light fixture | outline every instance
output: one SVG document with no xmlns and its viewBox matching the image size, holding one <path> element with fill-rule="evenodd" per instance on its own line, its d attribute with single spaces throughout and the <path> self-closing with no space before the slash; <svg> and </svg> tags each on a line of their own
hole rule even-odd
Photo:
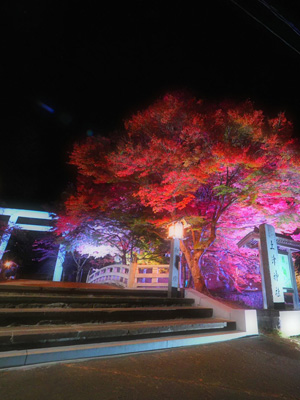
<svg viewBox="0 0 300 400">
<path fill-rule="evenodd" d="M 169 238 L 178 239 L 183 239 L 183 235 L 184 229 L 183 223 L 180 221 L 173 223 L 169 226 L 169 231 L 168 236 Z"/>
<path fill-rule="evenodd" d="M 6 268 L 10 268 L 13 264 L 13 262 L 11 261 L 8 261 L 4 262 L 4 267 Z"/>
</svg>

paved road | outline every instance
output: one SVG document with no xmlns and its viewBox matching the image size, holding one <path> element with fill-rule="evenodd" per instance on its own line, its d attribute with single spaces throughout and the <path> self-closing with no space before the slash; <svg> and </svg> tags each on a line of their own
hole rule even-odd
<svg viewBox="0 0 300 400">
<path fill-rule="evenodd" d="M 219 343 L 178 349 L 87 361 L 62 363 L 0 371 L 0 400 L 77 400 L 81 399 L 96 400 L 202 400 L 233 400 L 278 399 L 291 400 L 300 399 L 300 345 L 279 338 L 267 336 L 260 336 Z"/>
</svg>

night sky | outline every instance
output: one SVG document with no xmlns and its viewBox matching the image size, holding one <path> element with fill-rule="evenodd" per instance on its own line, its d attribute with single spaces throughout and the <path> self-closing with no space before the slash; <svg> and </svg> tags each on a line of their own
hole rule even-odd
<svg viewBox="0 0 300 400">
<path fill-rule="evenodd" d="M 62 199 L 62 194 L 75 177 L 75 169 L 68 164 L 68 158 L 74 142 L 93 134 L 106 135 L 121 128 L 125 119 L 135 112 L 146 107 L 157 98 L 169 91 L 184 90 L 199 98 L 217 100 L 229 98 L 239 100 L 251 99 L 256 106 L 272 116 L 283 110 L 295 124 L 295 135 L 300 136 L 300 78 L 300 31 L 300 14 L 296 8 L 297 1 L 222 0 L 192 1 L 133 1 L 121 2 L 71 1 L 21 1 L 7 0 L 2 3 L 2 18 L 5 24 L 1 40 L 1 111 L 0 206 L 49 210 Z M 266 3 L 276 9 L 285 20 L 280 19 L 266 7 Z M 286 21 L 294 24 L 294 30 Z"/>
</svg>

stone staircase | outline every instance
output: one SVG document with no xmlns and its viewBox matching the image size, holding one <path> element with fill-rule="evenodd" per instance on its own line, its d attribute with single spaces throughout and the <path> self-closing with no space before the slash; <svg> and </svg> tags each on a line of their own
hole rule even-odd
<svg viewBox="0 0 300 400">
<path fill-rule="evenodd" d="M 0 367 L 18 366 L 43 362 L 82 358 L 168 348 L 230 339 L 239 336 L 234 321 L 213 317 L 213 309 L 195 306 L 192 298 L 168 298 L 166 291 L 154 290 L 134 290 L 50 287 L 8 285 L 2 284 L 0 288 Z"/>
</svg>

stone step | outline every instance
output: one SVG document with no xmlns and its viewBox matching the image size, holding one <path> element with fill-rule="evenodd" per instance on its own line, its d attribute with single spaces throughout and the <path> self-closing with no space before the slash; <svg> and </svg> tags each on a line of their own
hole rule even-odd
<svg viewBox="0 0 300 400">
<path fill-rule="evenodd" d="M 64 308 L 68 307 L 75 308 L 84 308 L 125 307 L 170 306 L 174 305 L 181 306 L 194 304 L 194 300 L 185 298 L 171 298 L 149 297 L 119 297 L 109 297 L 93 295 L 63 295 L 39 294 L 32 295 L 32 294 L 0 294 L 0 308 L 25 308 L 60 307 Z"/>
<path fill-rule="evenodd" d="M 167 290 L 154 289 L 150 290 L 146 289 L 131 289 L 109 288 L 103 288 L 103 285 L 97 285 L 77 284 L 72 287 L 58 286 L 30 285 L 18 284 L 16 280 L 15 284 L 0 283 L 0 293 L 4 294 L 39 294 L 64 295 L 86 295 L 122 297 L 167 297 Z"/>
<path fill-rule="evenodd" d="M 57 361 L 122 354 L 184 346 L 234 339 L 245 336 L 245 332 L 238 332 L 234 321 L 213 318 L 213 309 L 193 306 L 194 299 L 168 298 L 165 290 L 125 290 L 97 285 L 53 283 L 27 282 L 15 282 L 10 284 L 0 284 L 0 368 Z"/>
<path fill-rule="evenodd" d="M 0 328 L 0 351 L 14 350 L 27 348 L 37 348 L 53 346 L 65 346 L 66 344 L 99 343 L 112 341 L 133 340 L 144 338 L 153 338 L 176 335 L 180 335 L 219 331 L 234 330 L 236 326 L 235 322 L 222 319 L 211 318 L 207 319 L 195 319 L 173 320 L 155 321 L 124 323 L 119 323 L 68 325 L 26 326 L 11 328 L 12 327 Z"/>
<path fill-rule="evenodd" d="M 37 364 L 53 362 L 58 362 L 91 358 L 105 357 L 158 350 L 163 350 L 180 347 L 190 346 L 213 343 L 237 339 L 247 336 L 245 332 L 235 330 L 233 331 L 224 331 L 199 334 L 192 334 L 169 336 L 164 337 L 140 339 L 136 340 L 114 341 L 106 343 L 98 343 L 60 346 L 19 350 L 6 351 L 0 352 L 0 368 L 7 368 L 33 365 Z"/>
<path fill-rule="evenodd" d="M 36 308 L 16 309 L 0 308 L 0 326 L 41 324 L 50 323 L 56 324 L 71 323 L 80 323 L 95 322 L 99 323 L 110 322 L 116 322 L 120 321 L 127 322 L 170 319 L 181 318 L 207 318 L 212 317 L 213 310 L 209 308 L 193 307 L 188 307 L 183 306 L 179 307 L 146 307 L 124 308 L 70 308 L 66 309 L 62 308 Z"/>
</svg>

